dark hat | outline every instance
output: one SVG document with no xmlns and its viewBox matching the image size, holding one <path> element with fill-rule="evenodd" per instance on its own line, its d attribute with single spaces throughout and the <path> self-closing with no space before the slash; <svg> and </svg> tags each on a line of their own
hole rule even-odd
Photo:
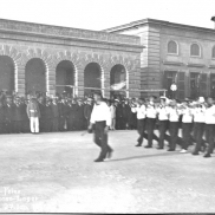
<svg viewBox="0 0 215 215">
<path fill-rule="evenodd" d="M 96 95 L 102 97 L 102 96 L 101 92 L 93 92 L 93 95 Z"/>
<path fill-rule="evenodd" d="M 144 103 L 145 99 L 141 97 L 137 100 L 142 101 L 143 101 Z"/>
</svg>

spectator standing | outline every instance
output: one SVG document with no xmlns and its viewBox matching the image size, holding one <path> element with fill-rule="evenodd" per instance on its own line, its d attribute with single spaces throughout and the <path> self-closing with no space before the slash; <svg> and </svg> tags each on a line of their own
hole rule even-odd
<svg viewBox="0 0 215 215">
<path fill-rule="evenodd" d="M 32 134 L 38 134 L 39 132 L 39 124 L 40 112 L 37 100 L 35 99 L 37 98 L 31 98 L 29 104 L 27 106 L 27 114 L 30 120 L 30 130 Z"/>
</svg>

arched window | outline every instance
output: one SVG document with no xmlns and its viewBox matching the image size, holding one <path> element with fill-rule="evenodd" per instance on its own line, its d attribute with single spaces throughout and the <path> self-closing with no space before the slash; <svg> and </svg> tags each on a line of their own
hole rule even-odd
<svg viewBox="0 0 215 215">
<path fill-rule="evenodd" d="M 25 87 L 27 95 L 29 93 L 40 92 L 45 93 L 46 91 L 46 66 L 43 60 L 39 58 L 33 58 L 28 61 L 25 68 Z"/>
<path fill-rule="evenodd" d="M 14 91 L 14 81 L 15 83 L 14 77 L 15 67 L 13 59 L 7 56 L 0 56 L 0 90 L 3 90 L 11 92 Z"/>
<path fill-rule="evenodd" d="M 93 63 L 89 63 L 85 68 L 84 73 L 84 88 L 85 86 L 84 95 L 87 96 L 92 95 L 93 92 L 100 92 L 101 94 L 101 91 L 102 90 L 98 89 L 102 87 L 101 76 L 102 78 L 102 71 L 100 65 L 98 63 L 92 62 Z M 90 89 L 91 88 L 93 89 Z"/>
<path fill-rule="evenodd" d="M 200 57 L 201 56 L 201 52 L 200 47 L 198 44 L 192 44 L 190 48 L 190 55 L 193 56 L 199 56 Z"/>
<path fill-rule="evenodd" d="M 69 87 L 74 85 L 74 73 L 75 71 L 73 63 L 67 60 L 63 60 L 57 65 L 56 72 L 56 86 L 57 84 L 56 92 L 60 94 L 63 94 L 61 93 L 65 92 L 69 94 L 72 94 L 73 92 L 73 88 L 71 87 Z M 68 86 L 69 84 L 70 86 Z"/>
<path fill-rule="evenodd" d="M 212 58 L 215 58 L 215 45 L 212 49 Z"/>
<path fill-rule="evenodd" d="M 111 96 L 114 97 L 125 97 L 125 91 L 122 91 L 126 89 L 126 71 L 124 66 L 120 64 L 116 64 L 118 65 L 113 66 L 110 72 L 110 83 L 112 91 L 111 92 Z"/>
<path fill-rule="evenodd" d="M 178 49 L 177 44 L 175 41 L 169 41 L 168 46 L 168 53 L 173 54 L 177 54 L 178 53 Z"/>
</svg>

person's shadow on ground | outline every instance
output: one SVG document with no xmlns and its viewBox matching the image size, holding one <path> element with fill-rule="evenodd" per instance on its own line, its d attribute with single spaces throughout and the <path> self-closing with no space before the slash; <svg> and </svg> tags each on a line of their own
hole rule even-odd
<svg viewBox="0 0 215 215">
<path fill-rule="evenodd" d="M 116 159 L 112 159 L 108 161 L 105 162 L 112 162 L 125 161 L 135 159 L 140 159 L 152 157 L 166 156 L 170 156 L 175 155 L 173 156 L 178 155 L 183 155 L 179 152 L 181 151 L 175 151 L 171 152 L 167 152 L 159 154 L 155 154 L 145 155 L 135 156 L 122 158 Z M 183 153 L 185 154 L 189 153 L 188 151 L 187 153 Z"/>
</svg>

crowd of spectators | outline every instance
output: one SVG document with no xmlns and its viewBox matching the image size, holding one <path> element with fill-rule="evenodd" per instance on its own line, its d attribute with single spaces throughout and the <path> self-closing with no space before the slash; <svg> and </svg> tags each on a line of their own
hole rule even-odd
<svg viewBox="0 0 215 215">
<path fill-rule="evenodd" d="M 70 95 L 64 94 L 58 95 L 54 97 L 48 97 L 43 94 L 39 93 L 29 94 L 25 97 L 21 97 L 14 94 L 10 94 L 5 92 L 0 92 L 0 133 L 26 133 L 30 132 L 30 125 L 29 116 L 27 111 L 27 107 L 32 98 L 37 102 L 39 109 L 40 114 L 39 119 L 39 132 L 77 131 L 86 130 L 88 126 L 93 105 L 93 101 L 92 96 L 88 96 L 83 98 L 74 98 Z M 131 109 L 132 101 L 135 99 L 128 99 L 117 97 L 113 97 L 110 99 L 104 99 L 110 107 L 112 122 L 111 130 L 115 130 L 136 129 L 137 121 L 135 113 L 132 113 Z"/>
</svg>

